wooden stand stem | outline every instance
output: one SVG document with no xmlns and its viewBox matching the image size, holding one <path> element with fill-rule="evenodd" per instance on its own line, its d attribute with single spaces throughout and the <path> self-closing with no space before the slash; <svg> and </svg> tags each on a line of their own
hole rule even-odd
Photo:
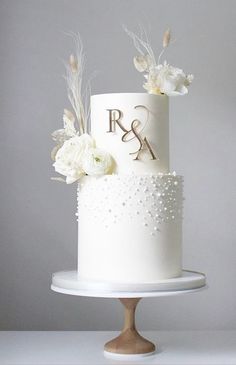
<svg viewBox="0 0 236 365">
<path fill-rule="evenodd" d="M 120 335 L 114 339 L 106 343 L 104 347 L 105 351 L 118 354 L 144 354 L 153 353 L 155 350 L 155 345 L 143 337 L 137 332 L 135 324 L 135 313 L 136 307 L 141 298 L 122 298 L 119 299 L 125 308 L 124 313 L 124 326 L 122 331 Z"/>
</svg>

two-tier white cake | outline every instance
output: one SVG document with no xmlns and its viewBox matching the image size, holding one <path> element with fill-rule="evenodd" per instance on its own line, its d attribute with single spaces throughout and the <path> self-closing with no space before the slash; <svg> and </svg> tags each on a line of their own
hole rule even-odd
<svg viewBox="0 0 236 365">
<path fill-rule="evenodd" d="M 168 95 L 152 95 L 141 93 L 117 93 L 112 94 L 93 95 L 91 99 L 91 135 L 96 140 L 96 144 L 106 149 L 114 157 L 115 167 L 111 175 L 97 176 L 86 176 L 81 179 L 78 185 L 78 222 L 79 226 L 78 243 L 78 273 L 81 278 L 89 280 L 97 280 L 109 282 L 134 283 L 154 282 L 163 279 L 179 276 L 181 273 L 182 207 L 183 202 L 182 193 L 183 184 L 182 177 L 169 173 L 169 114 Z"/>
<path fill-rule="evenodd" d="M 182 177 L 170 172 L 169 165 L 169 97 L 187 94 L 189 86 L 193 79 L 193 75 L 184 73 L 182 69 L 173 66 L 161 60 L 164 53 L 170 42 L 170 29 L 163 34 L 162 49 L 157 59 L 147 38 L 141 38 L 126 29 L 127 34 L 131 37 L 137 52 L 133 59 L 134 66 L 144 77 L 143 87 L 148 93 L 111 93 L 91 96 L 91 103 L 86 97 L 87 91 L 82 82 L 84 59 L 83 48 L 80 37 L 74 37 L 77 45 L 75 55 L 70 55 L 66 70 L 67 91 L 72 110 L 64 110 L 62 128 L 53 132 L 52 136 L 56 144 L 51 154 L 56 172 L 65 177 L 53 178 L 68 183 L 78 183 L 78 277 L 88 282 L 122 283 L 151 283 L 180 276 L 182 271 L 182 231 L 183 181 Z"/>
</svg>

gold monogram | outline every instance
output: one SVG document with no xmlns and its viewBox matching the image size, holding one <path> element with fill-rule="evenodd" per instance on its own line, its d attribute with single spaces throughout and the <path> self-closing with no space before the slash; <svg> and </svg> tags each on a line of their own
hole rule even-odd
<svg viewBox="0 0 236 365">
<path fill-rule="evenodd" d="M 152 160 L 157 159 L 151 147 L 151 146 L 146 137 L 142 137 L 141 134 L 148 122 L 149 118 L 149 112 L 148 108 L 143 105 L 138 105 L 134 107 L 135 109 L 142 108 L 146 109 L 147 115 L 146 120 L 143 126 L 140 120 L 136 119 L 131 122 L 131 129 L 129 130 L 124 127 L 121 121 L 123 117 L 123 112 L 118 109 L 106 109 L 109 113 L 109 128 L 108 133 L 115 132 L 116 128 L 116 124 L 124 133 L 121 139 L 124 142 L 128 142 L 136 138 L 139 143 L 139 147 L 137 151 L 129 153 L 136 156 L 133 160 L 139 160 L 140 154 L 145 149 L 149 151 Z"/>
</svg>

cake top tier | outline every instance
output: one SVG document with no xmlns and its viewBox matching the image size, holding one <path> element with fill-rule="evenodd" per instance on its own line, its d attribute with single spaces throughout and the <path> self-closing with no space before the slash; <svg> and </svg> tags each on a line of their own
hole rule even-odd
<svg viewBox="0 0 236 365">
<path fill-rule="evenodd" d="M 139 36 L 125 28 L 124 29 L 133 42 L 136 52 L 133 61 L 136 70 L 144 76 L 143 88 L 149 93 L 119 93 L 95 95 L 91 97 L 91 106 L 89 102 L 90 88 L 89 83 L 83 84 L 83 74 L 85 59 L 80 35 L 72 35 L 76 46 L 75 53 L 71 54 L 66 65 L 66 79 L 68 98 L 71 105 L 70 110 L 64 108 L 63 119 L 63 127 L 53 132 L 52 137 L 56 144 L 51 153 L 55 171 L 65 177 L 55 177 L 54 180 L 64 181 L 69 184 L 77 181 L 86 174 L 90 176 L 112 174 L 156 174 L 169 172 L 169 126 L 168 97 L 187 94 L 189 86 L 193 79 L 193 74 L 185 74 L 183 70 L 173 66 L 163 59 L 163 55 L 171 42 L 171 34 L 168 28 L 163 35 L 162 50 L 157 58 L 145 32 L 141 31 Z"/>
<path fill-rule="evenodd" d="M 91 135 L 96 141 L 97 146 L 102 148 L 109 152 L 115 161 L 114 173 L 127 174 L 133 173 L 138 174 L 146 174 L 165 173 L 169 172 L 169 134 L 168 97 L 165 95 L 153 95 L 142 93 L 111 93 L 109 94 L 92 95 L 91 100 Z"/>
</svg>

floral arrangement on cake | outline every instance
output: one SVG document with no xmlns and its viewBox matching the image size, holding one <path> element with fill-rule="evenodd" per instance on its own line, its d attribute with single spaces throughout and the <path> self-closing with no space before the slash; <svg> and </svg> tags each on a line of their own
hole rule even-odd
<svg viewBox="0 0 236 365">
<path fill-rule="evenodd" d="M 109 153 L 96 146 L 96 142 L 93 137 L 88 134 L 88 128 L 90 113 L 89 101 L 90 95 L 90 88 L 89 83 L 83 88 L 83 81 L 84 59 L 83 46 L 79 35 L 73 37 L 76 48 L 76 55 L 71 54 L 66 65 L 66 74 L 65 78 L 67 86 L 68 99 L 74 112 L 64 108 L 63 119 L 63 128 L 57 130 L 52 133 L 52 139 L 57 143 L 51 153 L 51 157 L 54 162 L 53 165 L 56 172 L 66 177 L 66 179 L 57 176 L 51 179 L 64 182 L 70 184 L 78 180 L 85 175 L 102 175 L 112 173 L 114 165 L 114 161 Z"/>
<path fill-rule="evenodd" d="M 170 45 L 171 36 L 170 29 L 166 30 L 163 37 L 162 50 L 156 62 L 154 53 L 145 32 L 143 32 L 141 37 L 138 36 L 124 27 L 124 29 L 131 38 L 139 54 L 133 58 L 134 65 L 138 72 L 144 73 L 145 81 L 143 87 L 147 90 L 149 94 L 153 94 L 158 95 L 163 94 L 170 96 L 184 95 L 188 93 L 188 86 L 190 85 L 194 78 L 192 74 L 185 75 L 182 69 L 171 66 L 165 61 L 161 64 L 161 59 L 166 49 Z"/>
</svg>

